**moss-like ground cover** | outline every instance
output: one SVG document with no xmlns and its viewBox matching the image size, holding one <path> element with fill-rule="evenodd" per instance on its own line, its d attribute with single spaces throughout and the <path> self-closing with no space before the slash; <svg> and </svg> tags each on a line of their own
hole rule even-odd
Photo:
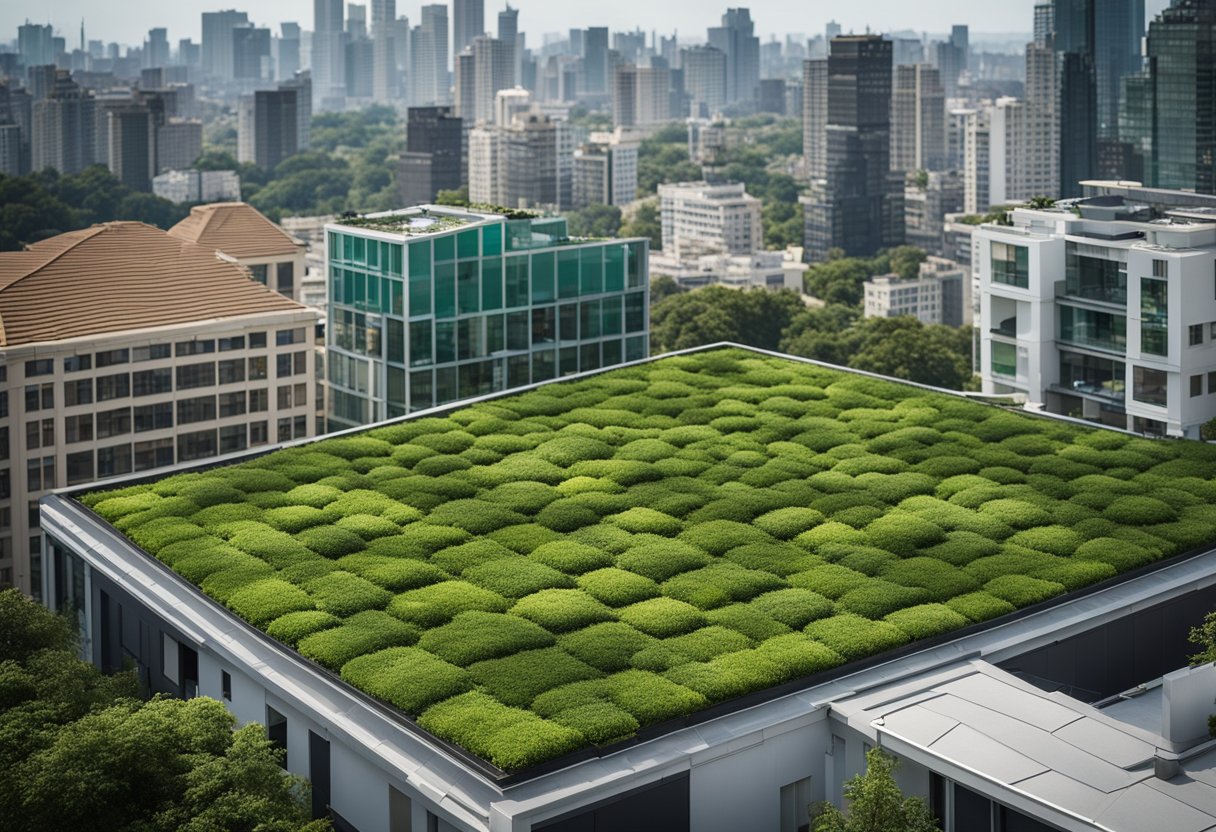
<svg viewBox="0 0 1216 832">
<path fill-rule="evenodd" d="M 506 770 L 520 769 L 586 746 L 620 740 L 645 726 L 1024 607 L 1216 539 L 1216 448 L 1197 443 L 1147 440 L 1014 413 L 955 397 L 739 350 L 715 350 L 652 362 L 424 418 L 280 451 L 246 463 L 83 496 L 83 503 L 232 611 L 358 687 L 416 717 L 421 726 Z"/>
</svg>

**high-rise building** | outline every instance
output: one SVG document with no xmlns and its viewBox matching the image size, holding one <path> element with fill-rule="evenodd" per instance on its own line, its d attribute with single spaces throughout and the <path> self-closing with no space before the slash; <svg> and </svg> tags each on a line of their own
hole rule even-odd
<svg viewBox="0 0 1216 832">
<path fill-rule="evenodd" d="M 7 176 L 19 176 L 23 174 L 23 160 L 26 144 L 23 138 L 21 127 L 15 124 L 0 124 L 0 174 Z"/>
<path fill-rule="evenodd" d="M 1021 161 L 1028 190 L 1038 196 L 1057 196 L 1060 192 L 1061 123 L 1059 113 L 1060 92 L 1057 81 L 1055 52 L 1052 46 L 1052 37 L 1049 33 L 1044 40 L 1037 40 L 1027 45 L 1025 56 L 1026 73 L 1025 96 L 1026 107 L 1025 120 L 1024 154 Z M 1054 10 L 1049 17 L 1054 20 Z"/>
<path fill-rule="evenodd" d="M 148 37 L 144 44 L 143 67 L 148 68 L 165 67 L 169 65 L 169 43 L 167 37 L 167 31 L 163 26 L 149 30 Z"/>
<path fill-rule="evenodd" d="M 345 29 L 348 40 L 359 40 L 367 38 L 369 30 L 368 25 L 366 4 L 346 3 L 346 24 Z"/>
<path fill-rule="evenodd" d="M 472 117 L 474 121 L 494 122 L 495 118 L 494 108 L 496 95 L 500 90 L 508 89 L 512 74 L 513 51 L 511 45 L 487 35 L 480 35 L 472 40 L 473 64 L 473 108 Z M 461 116 L 466 116 L 462 109 Z"/>
<path fill-rule="evenodd" d="M 202 13 L 202 34 L 201 51 L 202 71 L 204 76 L 220 80 L 231 80 L 234 76 L 234 39 L 232 31 L 235 27 L 248 24 L 248 13 L 232 10 Z"/>
<path fill-rule="evenodd" d="M 311 69 L 313 85 L 314 110 L 321 111 L 343 108 L 345 97 L 345 64 L 343 6 L 342 0 L 314 0 L 314 28 L 311 44 Z"/>
<path fill-rule="evenodd" d="M 691 116 L 695 118 L 708 118 L 717 113 L 727 102 L 727 62 L 725 53 L 712 46 L 694 46 L 681 51 L 681 64 L 684 80 L 684 89 L 689 99 Z"/>
<path fill-rule="evenodd" d="M 936 62 L 945 96 L 951 98 L 957 97 L 960 78 L 967 68 L 969 49 L 969 36 L 968 27 L 964 25 L 955 25 L 948 40 L 936 44 Z"/>
<path fill-rule="evenodd" d="M 879 250 L 897 245 L 903 240 L 903 176 L 890 170 L 890 122 L 892 71 L 892 43 L 877 35 L 843 36 L 832 41 L 828 64 L 827 170 L 825 179 L 812 185 L 810 195 L 800 198 L 804 206 L 806 255 L 810 262 L 821 262 L 832 249 L 841 249 L 851 256 L 872 256 Z"/>
<path fill-rule="evenodd" d="M 32 107 L 31 154 L 32 170 L 38 171 L 50 168 L 65 174 L 77 173 L 97 161 L 96 148 L 96 102 L 92 95 L 72 80 L 67 70 L 59 70 L 49 95 L 43 100 L 34 100 Z"/>
<path fill-rule="evenodd" d="M 722 17 L 720 26 L 708 29 L 708 43 L 725 54 L 726 62 L 726 103 L 749 102 L 754 100 L 760 78 L 760 45 L 749 10 L 745 8 L 729 8 Z"/>
<path fill-rule="evenodd" d="M 969 110 L 964 119 L 964 212 L 972 215 L 986 213 L 992 204 L 990 192 L 991 182 L 990 156 L 991 136 L 990 113 L 986 110 Z"/>
<path fill-rule="evenodd" d="M 467 48 L 455 57 L 453 80 L 453 113 L 467 122 L 475 125 L 476 93 L 476 64 L 472 46 Z"/>
<path fill-rule="evenodd" d="M 202 154 L 202 142 L 203 130 L 202 121 L 195 119 L 174 119 L 156 127 L 156 174 L 176 170 L 190 169 Z"/>
<path fill-rule="evenodd" d="M 583 32 L 583 52 L 584 85 L 583 92 L 589 95 L 602 95 L 610 92 L 609 87 L 610 71 L 608 41 L 608 29 L 604 27 L 590 27 Z"/>
<path fill-rule="evenodd" d="M 366 38 L 347 40 L 344 47 L 345 56 L 346 94 L 348 98 L 370 101 L 373 93 L 373 42 Z"/>
<path fill-rule="evenodd" d="M 1143 66 L 1142 43 L 1145 33 L 1145 0 L 1106 0 L 1095 16 L 1095 60 L 1097 95 L 1098 141 L 1103 142 L 1119 141 L 1118 118 L 1123 79 L 1140 72 Z"/>
<path fill-rule="evenodd" d="M 613 122 L 616 127 L 648 126 L 668 122 L 671 118 L 671 71 L 665 66 L 638 66 L 631 64 L 622 64 L 615 67 L 613 85 Z"/>
<path fill-rule="evenodd" d="M 896 66 L 892 95 L 891 118 L 891 169 L 898 171 L 930 170 L 937 171 L 946 169 L 945 112 L 945 98 L 938 69 L 925 64 Z"/>
<path fill-rule="evenodd" d="M 54 45 L 53 27 L 49 24 L 43 25 L 26 22 L 18 27 L 18 54 L 21 64 L 28 68 L 38 66 L 52 65 L 56 62 L 57 55 Z"/>
<path fill-rule="evenodd" d="M 395 0 L 371 0 L 372 52 L 372 97 L 376 102 L 386 104 L 394 102 L 397 96 L 398 76 L 395 43 L 396 7 Z"/>
<path fill-rule="evenodd" d="M 27 251 L 0 253 L 5 319 L 6 410 L 0 428 L 12 441 L 6 468 L 22 475 L 3 476 L 1 497 L 13 510 L 0 513 L 0 579 L 28 592 L 38 584 L 42 540 L 36 516 L 25 510 L 49 490 L 215 456 L 275 441 L 274 426 L 286 423 L 286 435 L 306 436 L 313 435 L 314 361 L 310 349 L 317 313 L 254 284 L 241 266 L 217 258 L 214 251 L 178 239 L 142 223 L 116 222 L 64 234 L 30 246 Z M 286 402 L 270 385 L 302 393 Z M 45 314 L 48 297 L 63 305 L 54 317 Z M 273 366 L 290 371 L 272 382 Z"/>
<path fill-rule="evenodd" d="M 1094 178 L 1098 171 L 1098 92 L 1095 59 L 1095 30 L 1096 0 L 1054 0 L 1053 20 L 1055 28 L 1051 44 L 1055 52 L 1057 103 L 1059 126 L 1059 197 L 1070 197 L 1080 195 L 1080 181 Z"/>
<path fill-rule="evenodd" d="M 452 114 L 451 108 L 445 107 L 409 108 L 406 131 L 406 150 L 400 157 L 397 180 L 398 198 L 402 204 L 417 205 L 434 203 L 440 190 L 459 190 L 463 181 L 461 145 L 463 140 L 462 120 Z"/>
<path fill-rule="evenodd" d="M 826 134 L 828 103 L 828 63 L 825 58 L 803 61 L 803 108 L 802 112 L 803 128 L 803 151 L 809 179 L 814 180 L 825 179 L 827 169 Z"/>
<path fill-rule="evenodd" d="M 32 99 L 28 90 L 17 87 L 14 82 L 0 82 L 0 128 L 4 128 L 6 149 L 5 154 L 7 175 L 23 175 L 29 171 L 33 120 Z M 16 158 L 16 168 L 10 167 Z M 15 132 L 9 128 L 17 128 Z"/>
<path fill-rule="evenodd" d="M 453 58 L 458 55 L 478 37 L 486 34 L 484 14 L 484 0 L 452 0 L 452 43 L 451 54 Z"/>
<path fill-rule="evenodd" d="M 587 142 L 573 153 L 572 208 L 579 209 L 594 205 L 625 205 L 634 201 L 637 197 L 638 155 L 639 146 L 637 141 L 619 131 L 612 133 L 592 133 Z"/>
<path fill-rule="evenodd" d="M 238 110 L 238 161 L 252 163 L 268 171 L 273 170 L 281 162 L 301 150 L 298 105 L 304 91 L 298 87 L 283 85 L 275 90 L 261 90 L 241 97 Z"/>
<path fill-rule="evenodd" d="M 231 29 L 233 66 L 232 78 L 238 81 L 254 82 L 273 81 L 273 72 L 271 62 L 271 34 L 269 28 L 241 25 Z"/>
<path fill-rule="evenodd" d="M 512 75 L 509 86 L 515 86 L 520 84 L 522 80 L 520 76 L 522 53 L 522 47 L 519 41 L 521 34 L 518 27 L 518 9 L 511 7 L 508 2 L 505 9 L 498 13 L 497 38 L 508 46 L 511 52 Z"/>
<path fill-rule="evenodd" d="M 152 111 L 144 106 L 130 106 L 108 111 L 108 166 L 118 180 L 134 190 L 151 192 L 151 181 L 156 172 L 156 126 Z"/>
<path fill-rule="evenodd" d="M 353 223 L 327 225 L 332 330 L 326 351 L 330 378 L 331 426 L 352 426 L 391 418 L 455 401 L 643 357 L 648 354 L 648 240 L 642 239 L 591 241 L 570 240 L 562 218 L 516 219 L 459 209 L 434 207 L 366 216 Z M 367 304 L 346 290 L 345 282 L 365 274 L 394 288 L 374 316 L 367 315 Z M 363 255 L 368 246 L 379 246 L 375 261 Z M 372 343 L 383 343 L 383 350 L 368 350 Z"/>
<path fill-rule="evenodd" d="M 413 30 L 411 47 L 412 79 L 412 102 L 416 105 L 429 105 L 444 104 L 449 100 L 448 85 L 448 15 L 447 6 L 441 3 L 421 6 L 420 25 Z"/>
<path fill-rule="evenodd" d="M 964 180 L 962 174 L 956 171 L 943 172 L 922 172 L 907 176 L 904 192 L 904 226 L 905 244 L 914 246 L 934 255 L 946 256 L 944 236 L 946 215 L 963 211 Z"/>
<path fill-rule="evenodd" d="M 300 70 L 301 62 L 301 30 L 299 24 L 295 22 L 282 22 L 281 27 L 281 34 L 278 40 L 277 57 L 277 68 L 276 79 L 281 80 L 290 79 Z"/>
<path fill-rule="evenodd" d="M 761 200 L 747 194 L 743 184 L 714 185 L 705 182 L 664 184 L 659 186 L 660 212 L 664 256 L 683 261 L 710 254 L 749 255 L 762 249 Z"/>
<path fill-rule="evenodd" d="M 1178 0 L 1150 24 L 1147 44 L 1154 109 L 1154 123 L 1149 181 L 1157 187 L 1216 193 L 1216 4 L 1210 0 Z"/>
</svg>

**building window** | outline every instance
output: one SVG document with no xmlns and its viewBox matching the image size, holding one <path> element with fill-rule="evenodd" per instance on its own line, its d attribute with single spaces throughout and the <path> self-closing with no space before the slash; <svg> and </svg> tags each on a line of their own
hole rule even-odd
<svg viewBox="0 0 1216 832">
<path fill-rule="evenodd" d="M 276 265 L 276 290 L 290 299 L 294 296 L 294 264 L 291 262 L 281 262 Z"/>
<path fill-rule="evenodd" d="M 217 345 L 213 339 L 206 339 L 204 340 L 185 341 L 176 343 L 175 348 L 175 353 L 177 357 L 190 356 L 214 353 Z"/>
<path fill-rule="evenodd" d="M 182 462 L 215 456 L 218 450 L 217 435 L 216 429 L 208 430 L 182 434 L 178 436 L 178 461 Z"/>
<path fill-rule="evenodd" d="M 131 360 L 134 362 L 141 362 L 171 358 L 171 346 L 167 343 L 138 347 L 131 349 Z"/>
<path fill-rule="evenodd" d="M 991 251 L 992 282 L 1013 286 L 1024 289 L 1029 288 L 1029 271 L 1028 258 L 1029 252 L 1027 247 L 993 241 Z"/>
<path fill-rule="evenodd" d="M 268 705 L 266 709 L 267 717 L 267 736 L 273 746 L 281 751 L 280 763 L 283 768 L 287 769 L 288 743 L 288 727 L 286 717 Z"/>
<path fill-rule="evenodd" d="M 51 456 L 39 458 L 31 458 L 27 460 L 27 490 L 31 493 L 45 489 L 49 490 L 55 488 L 55 458 Z"/>
<path fill-rule="evenodd" d="M 241 350 L 245 349 L 246 340 L 244 336 L 235 336 L 237 337 L 223 338 L 219 339 L 218 346 L 220 352 Z"/>
<path fill-rule="evenodd" d="M 264 349 L 267 345 L 267 336 L 265 332 L 257 332 L 248 334 L 249 349 Z"/>
<path fill-rule="evenodd" d="M 220 454 L 226 454 L 241 451 L 247 449 L 247 427 L 243 424 L 225 427 L 220 429 Z"/>
<path fill-rule="evenodd" d="M 162 429 L 172 428 L 174 423 L 173 416 L 173 405 L 170 401 L 165 403 L 134 407 L 134 432 L 144 432 Z"/>
<path fill-rule="evenodd" d="M 278 419 L 277 428 L 277 441 L 281 443 L 290 441 L 292 438 L 292 421 L 290 417 L 287 417 Z"/>
<path fill-rule="evenodd" d="M 258 446 L 267 444 L 269 440 L 268 422 L 264 421 L 249 423 L 249 442 L 250 446 Z"/>
<path fill-rule="evenodd" d="M 1154 259 L 1152 262 L 1152 273 L 1155 278 L 1168 278 L 1168 261 L 1161 259 Z"/>
<path fill-rule="evenodd" d="M 242 359 L 220 361 L 218 365 L 218 376 L 220 385 L 239 383 L 245 381 L 245 361 Z"/>
<path fill-rule="evenodd" d="M 131 408 L 120 408 L 112 410 L 96 413 L 96 430 L 97 438 L 102 439 L 114 436 L 124 435 L 132 432 Z"/>
<path fill-rule="evenodd" d="M 25 376 L 28 378 L 52 374 L 54 371 L 54 359 L 39 359 L 25 362 Z"/>
<path fill-rule="evenodd" d="M 130 396 L 130 375 L 126 373 L 104 376 L 96 378 L 96 384 L 97 402 L 108 401 Z"/>
<path fill-rule="evenodd" d="M 93 426 L 93 413 L 76 416 L 69 416 L 65 418 L 65 442 L 69 444 L 93 440 L 94 435 Z"/>
<path fill-rule="evenodd" d="M 66 471 L 67 485 L 71 486 L 95 480 L 94 465 L 94 453 L 91 449 L 87 451 L 77 452 L 68 454 L 66 458 Z"/>
<path fill-rule="evenodd" d="M 132 472 L 132 455 L 130 443 L 99 449 L 97 453 L 97 473 L 99 478 L 123 475 Z"/>
<path fill-rule="evenodd" d="M 68 407 L 91 404 L 93 400 L 93 382 L 91 378 L 82 380 L 65 382 L 63 386 L 64 390 L 64 404 Z"/>
<path fill-rule="evenodd" d="M 213 386 L 215 385 L 215 372 L 216 366 L 214 362 L 203 363 L 181 366 L 176 368 L 177 389 L 182 390 Z"/>
<path fill-rule="evenodd" d="M 54 434 L 55 419 L 45 419 L 41 420 L 34 420 L 26 423 L 26 450 L 34 450 L 45 447 L 53 447 L 55 443 Z"/>
<path fill-rule="evenodd" d="M 1189 381 L 1190 397 L 1198 397 L 1203 395 L 1203 382 L 1204 380 L 1202 375 L 1192 375 Z"/>
<path fill-rule="evenodd" d="M 266 356 L 257 356 L 248 358 L 248 380 L 262 380 L 268 378 L 268 364 Z"/>
<path fill-rule="evenodd" d="M 267 264 L 258 264 L 249 266 L 252 279 L 257 282 L 263 285 L 267 285 Z"/>
<path fill-rule="evenodd" d="M 173 388 L 173 369 L 166 367 L 161 369 L 138 371 L 133 374 L 133 396 L 138 397 L 171 393 Z"/>
<path fill-rule="evenodd" d="M 249 398 L 248 410 L 252 413 L 261 412 L 265 412 L 269 409 L 268 400 L 268 389 L 262 388 L 263 389 L 250 390 L 248 394 Z"/>
<path fill-rule="evenodd" d="M 25 390 L 25 409 L 27 413 L 42 410 L 54 410 L 54 383 L 45 383 L 38 385 L 26 385 Z"/>
<path fill-rule="evenodd" d="M 221 689 L 223 700 L 232 701 L 232 686 L 231 675 L 226 671 L 221 671 Z"/>
<path fill-rule="evenodd" d="M 1011 377 L 1017 377 L 1017 349 L 1015 345 L 993 341 L 991 345 L 991 374 Z"/>
<path fill-rule="evenodd" d="M 1216 393 L 1216 371 L 1208 372 L 1208 393 L 1211 394 Z"/>
<path fill-rule="evenodd" d="M 1204 328 L 1202 324 L 1196 324 L 1188 326 L 1188 346 L 1195 346 L 1204 344 Z"/>
<path fill-rule="evenodd" d="M 235 416 L 244 415 L 246 411 L 246 393 L 240 392 L 221 394 L 219 398 L 219 414 L 220 418 L 226 418 Z"/>
<path fill-rule="evenodd" d="M 96 352 L 96 366 L 100 368 L 125 364 L 129 363 L 129 351 L 125 349 Z"/>
<path fill-rule="evenodd" d="M 134 444 L 134 466 L 136 471 L 140 471 L 171 466 L 174 462 L 174 441 L 171 437 L 163 439 L 144 442 L 138 442 Z"/>
<path fill-rule="evenodd" d="M 1168 285 L 1166 281 L 1147 278 L 1141 278 L 1141 351 L 1148 354 L 1164 356 L 1168 355 Z"/>
<path fill-rule="evenodd" d="M 295 344 L 303 344 L 306 340 L 306 328 L 301 327 L 285 330 L 280 330 L 276 331 L 276 346 L 285 346 Z"/>
<path fill-rule="evenodd" d="M 66 357 L 63 360 L 63 368 L 65 373 L 70 373 L 84 371 L 91 369 L 92 359 L 92 355 L 82 355 L 78 356 Z"/>
<path fill-rule="evenodd" d="M 289 385 L 284 385 L 277 388 L 277 408 L 281 410 L 291 409 L 292 405 L 292 387 Z"/>
<path fill-rule="evenodd" d="M 1168 372 L 1137 366 L 1133 370 L 1133 399 L 1141 403 L 1164 407 L 1168 405 Z"/>
<path fill-rule="evenodd" d="M 205 396 L 177 401 L 177 425 L 182 425 L 214 420 L 216 416 L 216 396 Z"/>
<path fill-rule="evenodd" d="M 291 376 L 293 372 L 292 354 L 281 354 L 276 357 L 276 378 L 283 378 Z"/>
</svg>

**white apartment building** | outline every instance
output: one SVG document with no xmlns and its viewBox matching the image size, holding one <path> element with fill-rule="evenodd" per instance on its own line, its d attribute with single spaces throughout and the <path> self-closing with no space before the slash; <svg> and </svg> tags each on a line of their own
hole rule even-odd
<svg viewBox="0 0 1216 832">
<path fill-rule="evenodd" d="M 192 203 L 237 200 L 240 198 L 240 177 L 235 171 L 201 171 L 194 169 L 172 170 L 156 176 L 152 181 L 153 192 L 156 196 L 178 203 Z"/>
<path fill-rule="evenodd" d="M 650 260 L 651 277 L 670 276 L 681 288 L 692 289 L 710 285 L 718 285 L 737 289 L 764 288 L 776 291 L 784 289 L 802 292 L 805 266 L 800 257 L 792 257 L 789 252 L 771 251 L 760 251 L 747 255 L 711 254 L 680 260 L 667 256 L 662 252 L 652 253 Z"/>
<path fill-rule="evenodd" d="M 1170 192 L 1155 192 L 1153 205 L 1126 183 L 1090 183 L 1111 195 L 1077 200 L 1045 210 L 1017 209 L 1011 212 L 1012 226 L 984 225 L 976 232 L 981 293 L 981 373 L 985 393 L 1021 392 L 1050 411 L 1152 434 L 1198 438 L 1200 426 L 1216 416 L 1216 205 L 1196 207 L 1195 194 L 1177 194 L 1187 208 L 1169 209 Z"/>
<path fill-rule="evenodd" d="M 943 324 L 956 327 L 971 324 L 970 281 L 966 269 L 958 264 L 940 257 L 930 257 L 920 268 L 918 276 L 914 279 L 905 279 L 896 274 L 875 277 L 865 282 L 864 317 L 884 317 L 913 316 L 925 324 Z"/>
<path fill-rule="evenodd" d="M 760 200 L 747 194 L 743 184 L 712 185 L 706 182 L 660 185 L 658 191 L 661 204 L 662 248 L 664 255 L 680 261 L 705 254 L 749 255 L 763 249 Z"/>
<path fill-rule="evenodd" d="M 30 592 L 40 586 L 41 533 L 38 527 L 38 499 L 52 489 L 214 457 L 288 439 L 313 435 L 315 398 L 313 334 L 318 314 L 249 280 L 247 271 L 210 251 L 139 222 L 103 224 L 40 241 L 23 251 L 0 253 L 0 484 L 0 581 Z"/>
<path fill-rule="evenodd" d="M 634 201 L 637 197 L 638 159 L 639 144 L 633 137 L 618 129 L 612 133 L 598 132 L 590 134 L 589 141 L 573 153 L 573 208 L 578 209 L 595 204 L 624 205 Z"/>
</svg>

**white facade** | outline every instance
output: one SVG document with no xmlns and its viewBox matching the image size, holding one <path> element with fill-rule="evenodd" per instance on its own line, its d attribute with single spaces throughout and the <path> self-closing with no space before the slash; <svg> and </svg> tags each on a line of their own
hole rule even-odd
<svg viewBox="0 0 1216 832">
<path fill-rule="evenodd" d="M 573 207 L 577 209 L 593 204 L 624 205 L 634 201 L 637 197 L 638 157 L 639 144 L 618 130 L 612 133 L 591 133 L 589 142 L 573 153 Z"/>
<path fill-rule="evenodd" d="M 469 131 L 468 176 L 469 199 L 471 203 L 492 205 L 497 203 L 499 190 L 498 179 L 498 133 L 495 128 L 482 126 Z"/>
<path fill-rule="evenodd" d="M 962 326 L 971 324 L 970 283 L 966 270 L 957 264 L 942 258 L 932 257 L 921 266 L 918 278 L 904 279 L 895 274 L 875 277 L 865 281 L 864 318 L 913 316 L 926 325 L 943 324 L 954 326 Z"/>
<path fill-rule="evenodd" d="M 1089 219 L 1083 200 L 1080 218 L 1068 207 L 1044 210 L 1017 209 L 1012 212 L 1013 227 L 985 225 L 976 232 L 981 299 L 981 372 L 985 393 L 1022 392 L 1051 411 L 1075 415 L 1139 431 L 1197 438 L 1201 425 L 1216 417 L 1216 300 L 1212 287 L 1216 268 L 1216 222 L 1206 213 L 1178 211 L 1148 223 L 1139 218 L 1110 218 L 1110 211 Z M 1144 206 L 1128 206 L 1127 211 L 1144 210 Z"/>
<path fill-rule="evenodd" d="M 672 278 L 683 288 L 691 289 L 709 285 L 721 285 L 730 288 L 764 288 L 774 290 L 786 289 L 801 292 L 805 263 L 787 258 L 785 252 L 758 252 L 748 255 L 706 255 L 681 261 L 657 251 L 650 258 L 651 277 L 665 276 Z"/>
<path fill-rule="evenodd" d="M 157 196 L 178 203 L 203 203 L 240 200 L 240 177 L 235 171 L 202 171 L 190 169 L 169 171 L 153 178 L 153 193 Z"/>
<path fill-rule="evenodd" d="M 678 260 L 708 254 L 748 255 L 763 249 L 760 200 L 747 194 L 743 184 L 713 185 L 702 182 L 660 185 L 658 190 L 661 203 L 663 253 Z"/>
</svg>

